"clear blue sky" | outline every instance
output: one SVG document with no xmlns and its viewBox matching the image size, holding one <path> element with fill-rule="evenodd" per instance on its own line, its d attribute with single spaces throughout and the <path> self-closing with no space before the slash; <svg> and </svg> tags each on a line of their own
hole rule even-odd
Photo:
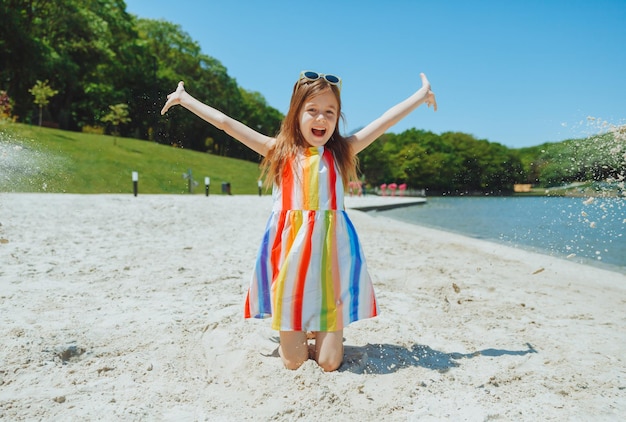
<svg viewBox="0 0 626 422">
<path fill-rule="evenodd" d="M 587 136 L 601 131 L 598 121 L 586 120 L 590 116 L 613 125 L 626 124 L 626 0 L 417 1 L 407 0 L 354 1 L 224 0 L 127 0 L 127 11 L 142 18 L 161 19 L 177 24 L 197 42 L 204 53 L 219 60 L 242 88 L 261 93 L 270 105 L 286 114 L 293 84 L 303 69 L 339 75 L 343 79 L 342 102 L 347 121 L 344 133 L 360 128 L 420 87 L 419 72 L 426 73 L 437 96 L 439 112 L 421 107 L 390 130 L 397 133 L 413 127 L 436 132 L 459 131 L 511 147 L 529 146 Z M 195 81 L 185 81 L 188 91 L 193 94 Z"/>
</svg>

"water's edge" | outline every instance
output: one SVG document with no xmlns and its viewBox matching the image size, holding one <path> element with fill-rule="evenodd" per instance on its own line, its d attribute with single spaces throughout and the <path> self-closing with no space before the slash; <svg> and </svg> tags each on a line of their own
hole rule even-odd
<svg viewBox="0 0 626 422">
<path fill-rule="evenodd" d="M 559 235 L 554 228 L 544 226 L 554 224 L 553 219 L 559 219 L 560 230 L 571 236 L 573 233 L 575 240 L 569 241 L 584 243 L 589 237 L 586 231 L 584 235 L 576 232 L 587 230 L 579 228 L 578 221 L 571 223 L 571 214 L 564 218 L 550 208 L 543 211 L 549 216 L 551 211 L 554 217 L 545 217 L 537 207 L 541 207 L 541 203 L 534 202 L 518 202 L 529 207 L 528 212 L 541 216 L 535 218 L 538 222 L 536 227 L 514 227 L 521 232 L 525 231 L 529 234 L 523 236 L 524 242 L 515 241 L 514 237 L 519 236 L 510 232 L 506 235 L 496 234 L 492 229 L 491 234 L 480 230 L 485 228 L 502 227 L 504 231 L 511 228 L 510 216 L 504 216 L 499 214 L 482 216 L 487 221 L 486 225 L 468 223 L 469 227 L 461 227 L 458 220 L 466 220 L 469 211 L 464 206 L 455 211 L 452 207 L 446 207 L 445 212 L 454 217 L 443 218 L 437 208 L 433 211 L 427 209 L 428 205 L 413 206 L 402 209 L 382 210 L 369 212 L 373 217 L 381 216 L 406 223 L 437 230 L 441 230 L 470 238 L 483 240 L 550 256 L 570 262 L 574 262 L 626 275 L 626 263 L 621 265 L 603 260 L 595 259 L 580 253 L 572 254 L 553 247 L 542 246 L 541 242 L 564 243 L 563 239 L 550 240 Z M 606 248 L 614 247 L 615 253 L 619 255 L 626 246 L 626 238 L 620 233 L 615 234 L 623 225 L 616 222 L 618 228 L 611 232 L 608 247 L 605 240 L 601 246 L 605 248 L 603 253 L 607 253 Z M 534 243 L 533 231 L 540 232 L 538 242 Z M 430 216 L 431 212 L 437 214 L 437 221 L 433 222 Z M 585 245 L 587 254 L 591 253 L 590 249 L 596 246 Z M 475 199 L 480 202 L 485 199 Z M 622 217 L 612 217 L 617 220 Z M 606 231 L 602 235 L 607 237 Z M 564 210 L 558 209 L 561 214 Z M 428 202 L 433 202 L 429 197 Z M 552 206 L 555 203 L 547 203 Z M 567 224 L 563 225 L 563 219 Z M 614 255 L 611 260 L 615 261 Z M 437 198 L 435 203 L 441 199 Z M 519 200 L 524 201 L 524 197 Z"/>
</svg>

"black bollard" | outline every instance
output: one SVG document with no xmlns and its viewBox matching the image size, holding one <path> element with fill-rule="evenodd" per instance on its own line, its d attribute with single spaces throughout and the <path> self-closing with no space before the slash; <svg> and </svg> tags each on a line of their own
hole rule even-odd
<svg viewBox="0 0 626 422">
<path fill-rule="evenodd" d="M 210 179 L 209 177 L 205 177 L 205 194 L 208 198 L 209 194 L 210 183 Z"/>
<path fill-rule="evenodd" d="M 222 182 L 221 189 L 222 187 L 222 194 L 231 195 L 232 195 L 231 190 L 231 184 L 228 182 Z"/>
<path fill-rule="evenodd" d="M 137 196 L 138 192 L 138 172 L 134 171 L 132 173 L 133 191 L 135 197 Z"/>
</svg>

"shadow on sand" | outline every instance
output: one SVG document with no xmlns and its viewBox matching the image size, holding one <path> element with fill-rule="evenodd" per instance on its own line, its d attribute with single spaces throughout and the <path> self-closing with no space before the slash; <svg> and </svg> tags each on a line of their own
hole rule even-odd
<svg viewBox="0 0 626 422">
<path fill-rule="evenodd" d="M 497 349 L 487 349 L 466 354 L 458 353 L 448 353 L 432 349 L 428 346 L 416 344 L 409 347 L 387 344 L 369 344 L 361 347 L 351 346 L 345 346 L 344 361 L 338 371 L 343 372 L 379 374 L 388 374 L 407 367 L 422 367 L 443 372 L 460 365 L 457 361 L 461 359 L 469 359 L 480 356 L 498 357 L 506 355 L 522 356 L 528 354 L 538 352 L 527 342 L 527 349 L 518 351 Z"/>
</svg>

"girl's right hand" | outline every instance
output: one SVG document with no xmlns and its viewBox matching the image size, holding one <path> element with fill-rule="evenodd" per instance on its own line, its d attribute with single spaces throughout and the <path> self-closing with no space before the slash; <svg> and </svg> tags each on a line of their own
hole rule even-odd
<svg viewBox="0 0 626 422">
<path fill-rule="evenodd" d="M 428 90 L 424 101 L 427 105 L 429 108 L 432 104 L 434 111 L 437 111 L 437 104 L 434 92 L 432 92 L 430 83 L 424 73 L 421 73 L 420 75 L 422 82 L 422 87 Z"/>
<path fill-rule="evenodd" d="M 170 107 L 180 104 L 182 95 L 185 93 L 184 82 L 180 81 L 175 91 L 167 96 L 167 100 L 164 106 L 161 111 L 161 115 L 163 115 L 168 111 Z"/>
</svg>

